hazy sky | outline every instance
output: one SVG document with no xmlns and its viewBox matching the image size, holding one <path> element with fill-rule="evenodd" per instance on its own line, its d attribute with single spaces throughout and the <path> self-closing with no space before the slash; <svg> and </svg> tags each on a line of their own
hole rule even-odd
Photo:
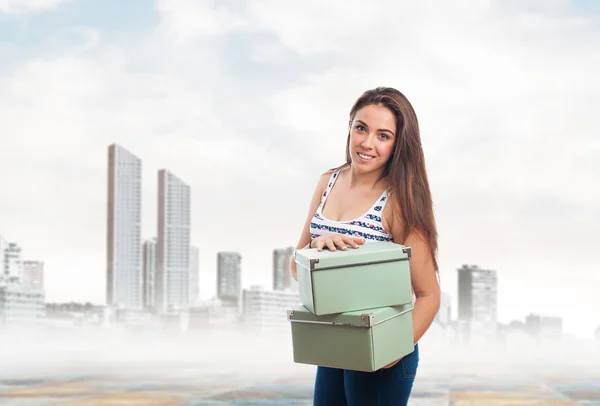
<svg viewBox="0 0 600 406">
<path fill-rule="evenodd" d="M 440 260 L 443 289 L 456 297 L 456 269 L 466 262 L 499 271 L 499 317 L 502 322 L 523 318 L 529 311 L 562 316 L 568 332 L 589 336 L 600 323 L 600 267 L 596 247 L 600 230 L 600 124 L 595 120 L 600 102 L 600 7 L 591 8 L 590 2 L 553 0 L 376 2 L 348 1 L 325 4 L 314 1 L 291 4 L 274 0 L 237 1 L 0 0 L 0 234 L 22 245 L 26 258 L 46 261 L 47 301 L 87 300 L 104 304 L 105 284 L 107 146 L 115 141 L 143 159 L 143 238 L 156 235 L 157 171 L 166 167 L 192 186 L 193 243 L 200 248 L 201 296 L 210 297 L 215 291 L 216 251 L 239 250 L 243 256 L 243 285 L 271 285 L 272 248 L 295 245 L 307 213 L 308 204 L 319 174 L 343 161 L 349 108 L 365 89 L 381 85 L 397 87 L 411 100 L 419 117 L 440 234 Z"/>
</svg>

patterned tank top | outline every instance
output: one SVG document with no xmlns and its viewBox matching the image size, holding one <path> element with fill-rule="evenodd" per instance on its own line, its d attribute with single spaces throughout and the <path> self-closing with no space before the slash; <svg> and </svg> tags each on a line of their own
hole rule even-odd
<svg viewBox="0 0 600 406">
<path fill-rule="evenodd" d="M 381 195 L 366 213 L 356 219 L 345 221 L 338 221 L 330 220 L 324 217 L 322 211 L 324 205 L 338 177 L 340 170 L 336 170 L 331 176 L 327 187 L 321 198 L 320 204 L 317 209 L 310 223 L 310 234 L 312 239 L 322 235 L 335 234 L 344 234 L 364 238 L 366 243 L 378 241 L 393 241 L 392 237 L 387 230 L 383 227 L 381 215 L 388 199 L 387 189 Z"/>
</svg>

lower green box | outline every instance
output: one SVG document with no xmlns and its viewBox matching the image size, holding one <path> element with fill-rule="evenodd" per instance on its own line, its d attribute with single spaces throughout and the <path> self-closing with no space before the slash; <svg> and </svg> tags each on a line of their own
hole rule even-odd
<svg viewBox="0 0 600 406">
<path fill-rule="evenodd" d="M 369 372 L 377 371 L 386 365 L 414 351 L 412 315 L 413 304 L 409 304 L 321 316 L 315 316 L 304 305 L 288 310 L 288 319 L 291 323 L 294 362 L 336 368 Z"/>
</svg>

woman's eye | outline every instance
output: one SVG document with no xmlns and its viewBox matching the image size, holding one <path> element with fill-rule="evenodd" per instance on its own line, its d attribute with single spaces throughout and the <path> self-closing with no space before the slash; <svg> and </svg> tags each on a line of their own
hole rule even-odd
<svg viewBox="0 0 600 406">
<path fill-rule="evenodd" d="M 357 128 L 356 129 L 360 131 L 365 131 L 365 128 L 363 126 L 359 125 L 355 127 Z"/>
<path fill-rule="evenodd" d="M 384 133 L 380 134 L 381 137 L 385 139 L 389 139 L 389 135 L 388 135 Z"/>
</svg>

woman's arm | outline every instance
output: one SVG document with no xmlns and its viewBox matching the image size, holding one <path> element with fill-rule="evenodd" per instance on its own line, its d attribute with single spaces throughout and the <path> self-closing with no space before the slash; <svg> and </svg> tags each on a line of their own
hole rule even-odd
<svg viewBox="0 0 600 406">
<path fill-rule="evenodd" d="M 416 344 L 430 327 L 440 307 L 440 289 L 429 245 L 421 232 L 416 229 L 408 236 L 403 245 L 411 247 L 412 254 L 410 262 L 410 269 L 412 286 L 416 297 L 413 312 L 413 325 L 414 343 Z"/>
<path fill-rule="evenodd" d="M 321 176 L 315 189 L 310 203 L 307 217 L 298 242 L 295 249 L 301 249 L 308 248 L 311 241 L 310 232 L 310 223 L 320 203 L 322 195 L 325 190 L 331 172 L 327 172 Z M 290 257 L 290 272 L 293 278 L 297 281 L 297 271 L 294 257 Z"/>
<path fill-rule="evenodd" d="M 416 298 L 412 313 L 413 329 L 413 341 L 415 345 L 430 327 L 439 309 L 440 303 L 440 289 L 429 244 L 420 230 L 414 230 L 407 237 L 402 244 L 411 247 L 410 272 L 412 288 Z M 391 231 L 395 241 L 402 241 L 402 238 L 405 234 L 403 224 L 392 218 L 391 209 L 384 210 L 384 226 Z M 395 365 L 400 360 L 396 360 L 383 368 L 389 368 Z"/>
</svg>

